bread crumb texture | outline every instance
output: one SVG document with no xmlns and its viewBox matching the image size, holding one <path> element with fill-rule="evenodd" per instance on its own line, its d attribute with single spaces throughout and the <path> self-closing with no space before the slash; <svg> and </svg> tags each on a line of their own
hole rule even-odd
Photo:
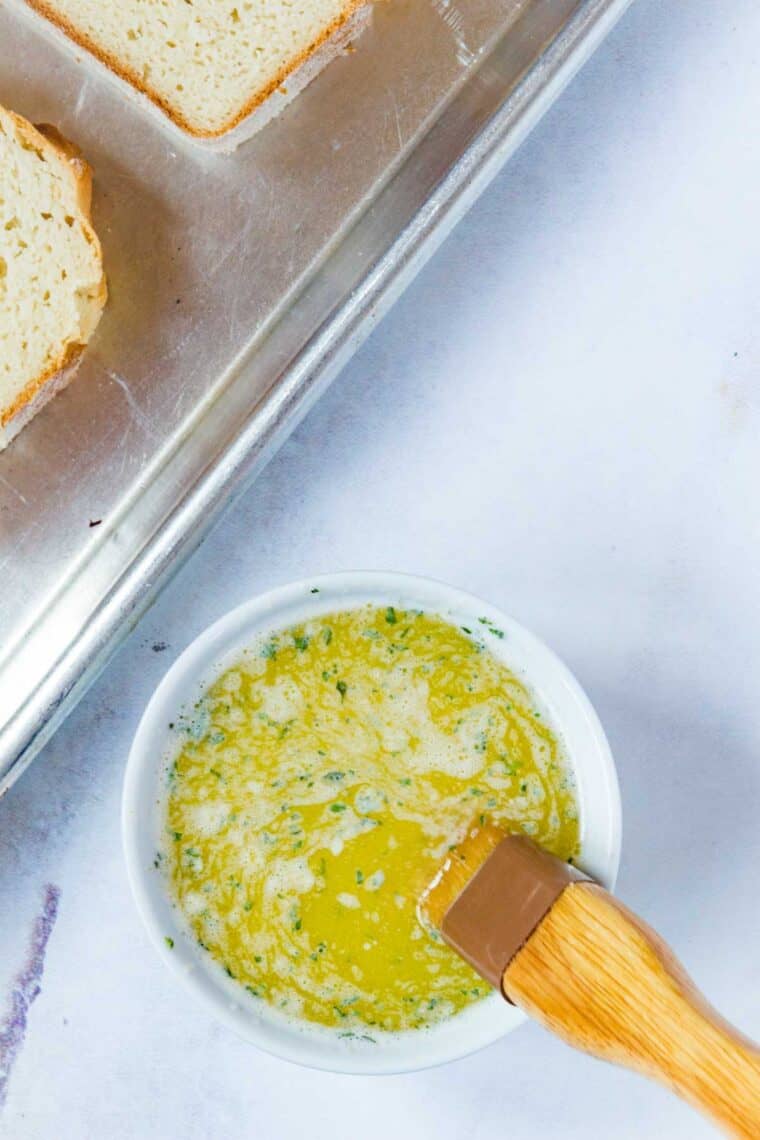
<svg viewBox="0 0 760 1140">
<path fill-rule="evenodd" d="M 74 149 L 51 130 L 49 138 L 18 116 L 0 107 L 0 429 L 29 404 L 45 384 L 54 383 L 58 372 L 72 362 L 89 339 L 99 319 L 106 297 L 100 245 L 89 220 L 90 170 Z"/>
<path fill-rule="evenodd" d="M 351 16 L 364 0 L 149 0 L 31 0 L 28 1 L 145 93 L 185 129 L 198 136 L 214 137 L 231 128 L 266 98 L 301 63 Z"/>
</svg>

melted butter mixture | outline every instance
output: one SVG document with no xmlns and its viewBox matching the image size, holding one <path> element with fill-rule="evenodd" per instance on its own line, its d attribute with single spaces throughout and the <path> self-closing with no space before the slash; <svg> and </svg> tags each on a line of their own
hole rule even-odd
<svg viewBox="0 0 760 1140">
<path fill-rule="evenodd" d="M 354 1035 L 429 1026 L 484 996 L 489 989 L 459 957 L 417 921 L 416 902 L 450 848 L 480 814 L 511 830 L 523 830 L 565 859 L 578 853 L 578 821 L 573 791 L 559 742 L 520 683 L 483 644 L 504 635 L 484 620 L 473 629 L 457 628 L 437 616 L 416 611 L 366 608 L 329 615 L 283 632 L 251 650 L 212 685 L 182 726 L 183 742 L 169 773 L 164 862 L 178 903 L 200 945 L 255 998 L 296 1017 Z"/>
</svg>

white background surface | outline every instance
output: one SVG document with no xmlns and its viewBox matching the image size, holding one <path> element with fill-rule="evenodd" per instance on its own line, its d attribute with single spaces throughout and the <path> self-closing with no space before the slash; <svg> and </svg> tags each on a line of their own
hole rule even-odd
<svg viewBox="0 0 760 1140">
<path fill-rule="evenodd" d="M 49 881 L 61 887 L 60 914 L 49 944 L 44 979 L 0 1116 L 0 1135 L 17 1140 L 380 1139 L 702 1137 L 712 1132 L 666 1093 L 569 1051 L 532 1025 L 472 1058 L 435 1071 L 393 1078 L 349 1078 L 298 1070 L 246 1046 L 188 1002 L 148 944 L 127 891 L 119 837 L 119 798 L 124 759 L 141 710 L 168 663 L 200 630 L 227 609 L 277 582 L 338 568 L 383 567 L 438 576 L 487 597 L 542 635 L 579 675 L 604 721 L 620 768 L 625 830 L 620 892 L 670 939 L 702 987 L 725 1014 L 760 1039 L 760 827 L 760 510 L 760 8 L 755 0 L 638 0 L 615 31 L 251 490 L 169 588 L 45 752 L 0 806 L 0 1020 Z"/>
</svg>

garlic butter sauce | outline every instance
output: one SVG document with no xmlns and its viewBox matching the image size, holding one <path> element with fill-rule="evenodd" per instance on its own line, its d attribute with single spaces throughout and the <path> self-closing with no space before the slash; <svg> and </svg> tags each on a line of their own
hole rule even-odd
<svg viewBox="0 0 760 1140">
<path fill-rule="evenodd" d="M 561 743 L 530 693 L 488 648 L 504 635 L 486 619 L 459 628 L 431 612 L 365 607 L 326 615 L 272 635 L 249 648 L 211 684 L 176 729 L 181 739 L 168 772 L 162 859 L 174 899 L 198 944 L 249 996 L 287 1016 L 356 1036 L 428 1027 L 485 996 L 488 987 L 458 956 L 418 923 L 415 903 L 450 847 L 479 814 L 510 830 L 522 830 L 564 858 L 578 854 L 579 828 L 574 789 Z"/>
</svg>

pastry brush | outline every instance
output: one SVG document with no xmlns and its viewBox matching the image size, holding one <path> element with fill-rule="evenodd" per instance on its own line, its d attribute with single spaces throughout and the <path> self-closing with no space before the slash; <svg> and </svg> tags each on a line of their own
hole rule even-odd
<svg viewBox="0 0 760 1140">
<path fill-rule="evenodd" d="M 576 1048 L 658 1080 L 708 1116 L 729 1135 L 760 1139 L 760 1050 L 728 1024 L 708 1005 L 660 937 L 587 875 L 538 847 L 526 836 L 508 835 L 488 823 L 470 830 L 463 842 L 450 851 L 445 863 L 419 902 L 420 916 L 509 1001 Z"/>
</svg>

